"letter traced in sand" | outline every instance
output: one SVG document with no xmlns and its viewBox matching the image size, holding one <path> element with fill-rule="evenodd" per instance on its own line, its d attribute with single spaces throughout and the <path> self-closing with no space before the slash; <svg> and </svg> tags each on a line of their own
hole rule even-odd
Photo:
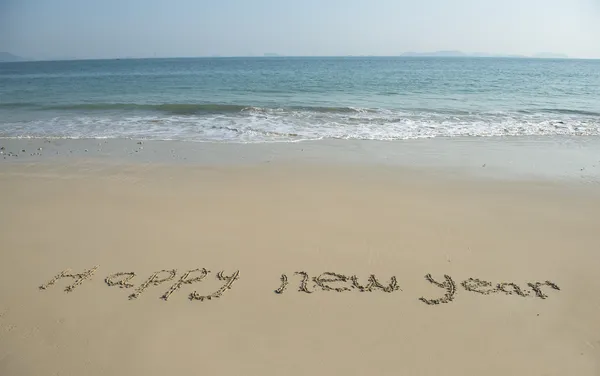
<svg viewBox="0 0 600 376">
<path fill-rule="evenodd" d="M 134 286 L 128 282 L 137 275 L 133 272 L 119 272 L 109 276 L 105 279 L 105 283 L 109 286 L 118 286 L 121 288 L 130 288 Z"/>
<path fill-rule="evenodd" d="M 202 281 L 207 275 L 210 272 L 204 268 L 200 269 L 196 269 L 190 270 L 184 273 L 180 279 L 172 286 L 170 288 L 161 298 L 167 301 L 171 294 L 178 290 L 183 284 L 190 284 Z M 189 279 L 190 274 L 195 273 L 200 272 L 200 275 Z"/>
<path fill-rule="evenodd" d="M 73 278 L 74 282 L 66 287 L 64 291 L 68 293 L 73 291 L 76 287 L 83 283 L 83 280 L 90 279 L 95 272 L 98 268 L 98 266 L 94 266 L 94 267 L 79 274 L 72 274 L 70 269 L 67 269 L 61 272 L 45 284 L 44 284 L 39 287 L 41 290 L 45 290 L 49 287 L 55 284 L 59 279 L 66 278 Z"/>
<path fill-rule="evenodd" d="M 444 275 L 446 282 L 440 283 L 434 280 L 430 273 L 425 276 L 426 280 L 440 288 L 446 289 L 446 294 L 441 298 L 437 299 L 433 299 L 429 300 L 422 297 L 418 299 L 429 305 L 435 305 L 443 303 L 448 303 L 452 301 L 456 292 L 456 286 L 454 282 L 450 276 Z"/>
<path fill-rule="evenodd" d="M 284 274 L 282 274 L 280 278 L 281 283 L 280 287 L 276 290 L 275 289 L 275 293 L 280 294 L 282 294 L 286 289 L 289 284 L 287 276 Z"/>
<path fill-rule="evenodd" d="M 546 285 L 552 288 L 552 289 L 560 291 L 560 288 L 554 283 L 550 281 L 546 281 L 543 283 L 538 282 L 528 283 L 528 284 L 532 289 L 535 292 L 536 296 L 542 299 L 546 299 L 548 296 L 543 293 L 540 288 L 541 286 Z"/>
<path fill-rule="evenodd" d="M 492 287 L 492 283 L 487 281 L 482 280 L 478 279 L 470 278 L 462 282 L 461 284 L 465 290 L 477 293 L 484 295 L 487 295 L 498 292 Z"/>
<path fill-rule="evenodd" d="M 298 291 L 300 292 L 304 292 L 309 294 L 313 292 L 308 290 L 308 283 L 310 280 L 308 273 L 302 271 L 300 272 L 295 272 L 294 275 L 301 275 L 302 279 L 300 283 Z M 282 274 L 280 278 L 281 284 L 279 288 L 274 292 L 281 295 L 287 288 L 289 284 L 287 275 Z M 313 281 L 318 284 L 324 282 L 336 282 L 333 280 L 328 281 L 324 280 L 318 280 L 315 278 L 313 278 Z M 320 286 L 325 289 L 327 287 Z M 344 276 L 339 275 L 343 278 Z M 326 274 L 328 273 L 323 273 Z"/>
<path fill-rule="evenodd" d="M 523 291 L 517 284 L 513 283 L 510 283 L 504 282 L 502 283 L 498 283 L 496 289 L 497 292 L 503 292 L 508 295 L 512 295 L 515 294 L 522 297 L 527 297 L 529 294 Z"/>
<path fill-rule="evenodd" d="M 170 281 L 175 277 L 176 273 L 176 268 L 171 270 L 163 270 L 153 273 L 150 278 L 137 288 L 134 293 L 129 296 L 129 299 L 134 299 L 138 298 L 141 294 L 148 286 L 152 284 L 152 285 L 156 286 L 164 282 Z M 159 275 L 162 273 L 168 273 L 167 277 L 159 279 Z"/>
<path fill-rule="evenodd" d="M 360 285 L 356 276 L 349 277 L 351 278 L 353 284 L 353 288 L 357 288 L 362 292 L 372 292 L 375 288 L 385 292 L 390 293 L 394 291 L 401 290 L 398 285 L 396 277 L 394 276 L 391 277 L 390 282 L 388 286 L 384 286 L 379 282 L 374 274 L 371 274 L 368 279 L 368 282 L 366 286 Z"/>
<path fill-rule="evenodd" d="M 329 283 L 344 282 L 348 282 L 350 278 L 344 275 L 331 272 L 325 272 L 317 277 L 313 277 L 313 280 L 317 286 L 321 287 L 322 290 L 327 291 L 334 291 L 339 292 L 350 291 L 351 289 L 345 286 L 339 287 L 332 287 L 328 285 Z"/>
<path fill-rule="evenodd" d="M 309 276 L 306 272 L 302 271 L 300 272 L 295 272 L 296 275 L 301 275 L 304 277 L 303 278 L 300 284 L 299 289 L 298 291 L 308 293 L 312 293 L 312 291 L 309 291 L 308 288 L 307 284 L 309 280 Z"/>
<path fill-rule="evenodd" d="M 189 295 L 189 300 L 198 300 L 202 301 L 206 299 L 210 300 L 213 298 L 219 298 L 227 289 L 231 289 L 232 284 L 239 278 L 239 270 L 235 272 L 230 276 L 225 276 L 223 271 L 217 273 L 217 279 L 225 282 L 223 286 L 215 292 L 211 294 L 207 295 L 200 295 L 195 291 Z"/>
</svg>

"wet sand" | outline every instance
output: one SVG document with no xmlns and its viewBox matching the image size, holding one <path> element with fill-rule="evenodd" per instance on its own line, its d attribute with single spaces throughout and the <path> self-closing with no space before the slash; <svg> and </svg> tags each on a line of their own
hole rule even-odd
<svg viewBox="0 0 600 376">
<path fill-rule="evenodd" d="M 0 167 L 5 163 L 71 163 L 83 160 L 98 161 L 108 164 L 165 164 L 215 166 L 234 166 L 270 163 L 337 164 L 367 166 L 394 166 L 447 178 L 456 176 L 502 180 L 563 182 L 600 185 L 600 136 L 563 137 L 532 137 L 477 137 L 420 139 L 397 141 L 335 140 L 310 141 L 293 143 L 212 143 L 146 140 L 114 139 L 0 139 L 0 154 Z"/>
<path fill-rule="evenodd" d="M 153 375 L 215 373 L 223 375 L 334 375 L 598 375 L 600 371 L 600 252 L 600 195 L 595 187 L 552 182 L 477 179 L 391 165 L 329 164 L 274 160 L 229 165 L 159 163 L 79 157 L 60 160 L 30 156 L 28 161 L 3 161 L 0 170 L 0 375 Z"/>
</svg>

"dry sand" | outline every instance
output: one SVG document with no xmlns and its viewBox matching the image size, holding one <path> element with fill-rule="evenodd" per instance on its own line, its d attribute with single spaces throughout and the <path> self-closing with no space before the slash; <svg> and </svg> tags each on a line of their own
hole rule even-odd
<svg viewBox="0 0 600 376">
<path fill-rule="evenodd" d="M 596 192 L 544 183 L 474 181 L 431 177 L 398 168 L 269 164 L 241 167 L 211 167 L 72 163 L 64 167 L 57 164 L 3 164 L 0 172 L 0 375 L 294 375 L 600 375 L 600 197 Z M 320 282 L 321 288 L 311 279 L 327 271 L 355 277 L 364 289 L 372 273 L 388 291 L 375 287 L 363 292 L 348 282 Z M 85 277 L 68 293 L 64 289 L 76 280 L 65 277 L 44 290 L 38 289 L 68 267 L 77 274 L 98 266 L 94 273 Z M 174 279 L 135 293 L 156 271 L 176 269 Z M 201 281 L 170 289 L 190 269 L 189 279 L 204 277 L 203 267 L 210 271 Z M 541 299 L 527 283 L 552 281 L 559 290 L 544 284 Z M 112 279 L 124 285 L 109 286 L 104 279 L 119 272 L 136 274 L 127 282 L 127 274 Z M 294 272 L 308 273 L 307 293 L 298 291 L 303 276 Z M 212 294 L 225 285 L 221 298 L 189 300 Z M 289 283 L 281 295 L 276 293 L 284 273 Z M 489 281 L 493 286 L 477 287 L 469 278 Z M 420 299 L 442 299 L 441 303 L 429 305 Z M 490 294 L 467 291 L 465 286 L 477 288 Z M 398 288 L 388 286 L 393 275 Z M 440 286 L 425 279 L 428 273 Z M 160 297 L 171 290 L 167 302 Z M 324 291 L 329 287 L 348 291 Z M 156 278 L 170 277 L 165 271 Z"/>
</svg>

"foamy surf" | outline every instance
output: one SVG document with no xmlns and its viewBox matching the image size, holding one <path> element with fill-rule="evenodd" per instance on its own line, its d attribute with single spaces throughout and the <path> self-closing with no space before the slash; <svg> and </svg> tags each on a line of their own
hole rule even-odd
<svg viewBox="0 0 600 376">
<path fill-rule="evenodd" d="M 233 113 L 178 115 L 151 114 L 130 116 L 109 115 L 89 113 L 77 116 L 57 116 L 49 119 L 4 123 L 0 131 L 0 137 L 26 137 L 37 138 L 52 137 L 75 138 L 133 138 L 159 140 L 174 140 L 228 142 L 269 142 L 329 139 L 398 140 L 443 137 L 555 136 L 600 136 L 600 117 L 585 115 L 539 113 L 535 114 L 509 113 L 492 113 L 456 115 L 452 114 L 381 110 L 356 110 L 345 112 L 278 109 L 256 109 L 244 108 Z"/>
</svg>

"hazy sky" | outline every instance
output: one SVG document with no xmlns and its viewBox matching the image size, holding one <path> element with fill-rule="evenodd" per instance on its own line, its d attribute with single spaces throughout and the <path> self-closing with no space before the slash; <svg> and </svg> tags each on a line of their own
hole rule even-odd
<svg viewBox="0 0 600 376">
<path fill-rule="evenodd" d="M 471 52 L 489 52 L 523 54 L 542 52 L 562 52 L 574 57 L 600 57 L 600 0 L 210 0 L 0 0 L 0 50 L 32 58 L 91 58 L 171 56 L 258 55 L 269 52 L 291 55 L 397 55 L 405 51 L 460 50 Z"/>
</svg>

